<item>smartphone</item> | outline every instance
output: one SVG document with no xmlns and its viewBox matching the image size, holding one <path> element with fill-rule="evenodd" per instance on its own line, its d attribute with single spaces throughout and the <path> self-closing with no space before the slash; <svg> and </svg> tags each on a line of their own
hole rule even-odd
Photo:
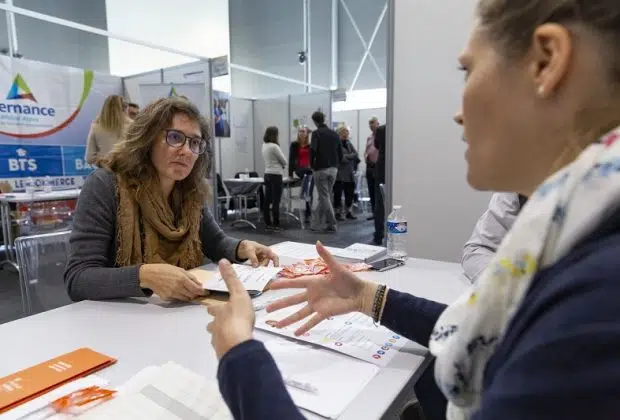
<svg viewBox="0 0 620 420">
<path fill-rule="evenodd" d="M 373 270 L 381 272 L 385 271 L 404 265 L 406 261 L 392 258 L 384 258 L 386 259 L 379 260 L 372 263 L 371 262 L 371 266 Z"/>
</svg>

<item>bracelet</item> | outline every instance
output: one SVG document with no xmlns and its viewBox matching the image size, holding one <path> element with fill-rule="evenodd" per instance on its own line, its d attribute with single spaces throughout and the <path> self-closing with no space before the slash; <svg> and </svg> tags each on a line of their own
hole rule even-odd
<svg viewBox="0 0 620 420">
<path fill-rule="evenodd" d="M 383 303 L 386 292 L 387 287 L 384 285 L 378 285 L 375 295 L 372 308 L 372 312 L 371 312 L 374 323 L 378 323 L 380 320 L 383 307 Z"/>
</svg>

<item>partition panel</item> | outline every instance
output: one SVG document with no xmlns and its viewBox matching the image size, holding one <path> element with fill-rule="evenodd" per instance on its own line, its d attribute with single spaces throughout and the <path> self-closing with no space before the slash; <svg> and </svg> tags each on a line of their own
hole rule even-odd
<svg viewBox="0 0 620 420">
<path fill-rule="evenodd" d="M 254 153 L 255 147 L 261 146 L 254 143 L 253 105 L 253 101 L 248 99 L 234 98 L 230 98 L 231 128 L 231 137 L 227 138 L 215 139 L 220 146 L 217 160 L 222 163 L 219 172 L 224 179 L 234 177 L 235 173 L 244 171 L 247 169 L 254 170 Z"/>
<path fill-rule="evenodd" d="M 388 93 L 388 105 L 392 118 L 388 122 L 388 160 L 388 180 L 393 204 L 401 204 L 409 226 L 408 247 L 410 256 L 460 262 L 463 245 L 471 233 L 475 223 L 488 204 L 489 194 L 476 192 L 469 187 L 466 180 L 467 166 L 464 157 L 466 145 L 461 141 L 462 129 L 453 122 L 452 115 L 460 108 L 463 76 L 454 68 L 472 27 L 476 0 L 465 0 L 452 3 L 449 10 L 440 1 L 420 0 L 415 2 L 393 1 L 390 16 L 391 44 L 392 45 Z M 439 28 L 434 22 L 443 23 Z"/>
</svg>

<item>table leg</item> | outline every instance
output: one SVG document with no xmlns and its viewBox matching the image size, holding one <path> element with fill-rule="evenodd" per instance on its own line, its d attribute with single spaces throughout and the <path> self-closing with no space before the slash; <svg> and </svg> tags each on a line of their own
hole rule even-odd
<svg viewBox="0 0 620 420">
<path fill-rule="evenodd" d="M 235 200 L 236 208 L 238 212 L 239 218 L 231 223 L 231 226 L 234 226 L 238 224 L 241 224 L 249 226 L 255 230 L 257 229 L 256 225 L 247 219 L 247 196 L 235 196 Z"/>
</svg>

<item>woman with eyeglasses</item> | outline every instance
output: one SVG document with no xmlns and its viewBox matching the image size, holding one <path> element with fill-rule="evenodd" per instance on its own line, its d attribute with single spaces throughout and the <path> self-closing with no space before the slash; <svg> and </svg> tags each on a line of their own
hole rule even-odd
<svg viewBox="0 0 620 420">
<path fill-rule="evenodd" d="M 99 115 L 91 126 L 87 140 L 86 155 L 86 159 L 89 164 L 96 164 L 97 160 L 105 157 L 120 140 L 127 127 L 132 121 L 126 112 L 126 105 L 122 96 L 116 95 L 110 95 L 105 100 Z"/>
<path fill-rule="evenodd" d="M 177 98 L 165 98 L 150 104 L 129 127 L 124 141 L 118 144 L 108 156 L 100 162 L 101 167 L 89 176 L 82 189 L 75 215 L 65 279 L 68 294 L 74 300 L 90 300 L 149 296 L 154 293 L 166 300 L 189 301 L 204 294 L 202 286 L 187 270 L 202 265 L 205 258 L 215 261 L 224 258 L 239 262 L 249 260 L 255 265 L 278 264 L 278 257 L 268 248 L 255 242 L 235 239 L 226 235 L 219 227 L 206 207 L 208 188 L 205 178 L 211 163 L 209 130 L 206 121 L 189 101 Z"/>
</svg>

